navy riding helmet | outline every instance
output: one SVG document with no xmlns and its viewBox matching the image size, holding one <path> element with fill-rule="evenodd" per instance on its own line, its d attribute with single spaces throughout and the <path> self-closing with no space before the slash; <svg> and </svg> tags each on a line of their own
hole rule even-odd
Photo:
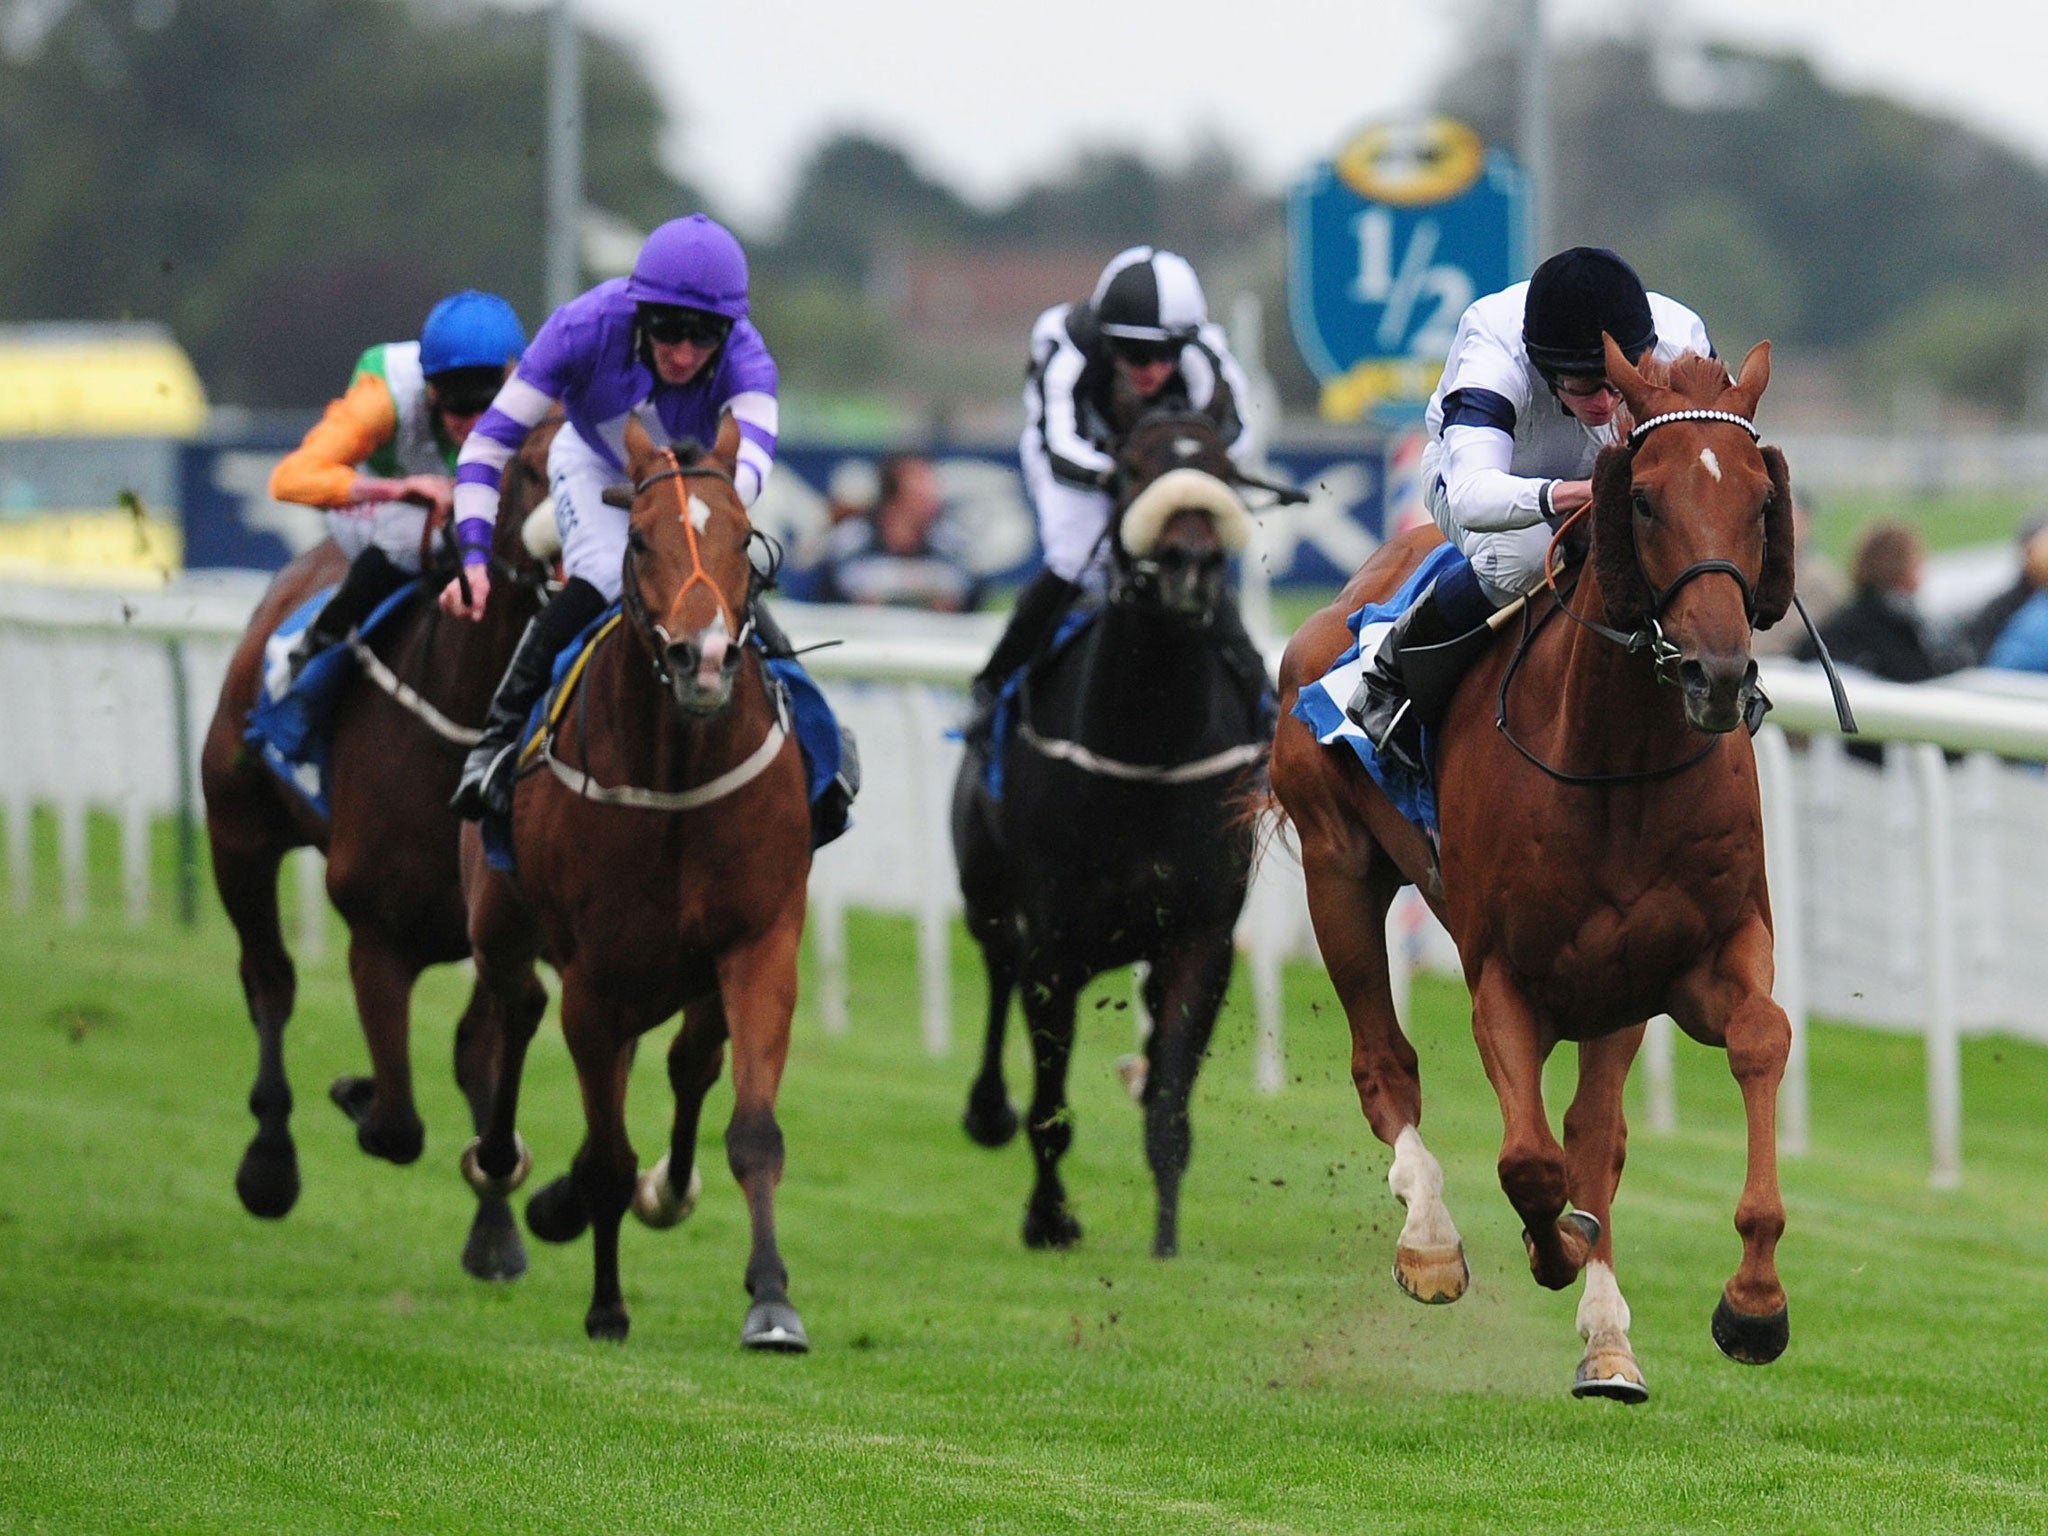
<svg viewBox="0 0 2048 1536">
<path fill-rule="evenodd" d="M 1524 343 L 1530 361 L 1548 382 L 1560 375 L 1605 376 L 1606 365 L 1602 334 L 1611 335 L 1624 355 L 1635 363 L 1656 345 L 1657 337 L 1646 292 L 1636 272 L 1616 253 L 1602 248 L 1572 247 L 1545 260 L 1530 278 L 1525 306 Z"/>
</svg>

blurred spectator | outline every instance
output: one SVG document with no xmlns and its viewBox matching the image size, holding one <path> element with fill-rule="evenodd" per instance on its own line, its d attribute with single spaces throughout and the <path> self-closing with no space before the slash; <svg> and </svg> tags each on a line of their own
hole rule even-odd
<svg viewBox="0 0 2048 1536">
<path fill-rule="evenodd" d="M 1899 522 L 1877 521 L 1863 531 L 1853 557 L 1851 575 L 1854 590 L 1851 600 L 1818 627 L 1836 662 L 1894 682 L 1921 682 L 1956 669 L 1961 660 L 1938 647 L 1928 637 L 1916 600 L 1927 558 L 1924 543 L 1915 529 Z M 1803 636 L 1794 653 L 1805 660 L 1814 657 L 1811 639 Z"/>
<path fill-rule="evenodd" d="M 875 465 L 865 458 L 847 458 L 836 463 L 827 484 L 826 497 L 829 522 L 835 526 L 854 518 L 864 517 L 872 511 L 880 497 L 880 480 Z"/>
<path fill-rule="evenodd" d="M 1834 560 L 1812 545 L 1812 518 L 1809 504 L 1795 492 L 1792 502 L 1797 594 L 1814 624 L 1821 627 L 1844 606 L 1850 595 L 1850 580 Z M 1753 636 L 1752 653 L 1763 657 L 1811 654 L 1800 649 L 1811 645 L 1810 636 L 1795 610 L 1770 629 Z"/>
<path fill-rule="evenodd" d="M 2048 584 L 2048 513 L 2036 513 L 2023 521 L 2018 534 L 2020 568 L 2012 583 L 1964 621 L 1957 632 L 1957 642 L 1970 664 L 2010 666 L 2014 663 L 1990 660 L 1995 645 L 2031 598 Z M 2024 670 L 2048 670 L 2045 665 L 2024 665 Z"/>
<path fill-rule="evenodd" d="M 869 513 L 839 522 L 831 531 L 820 573 L 817 600 L 957 612 L 972 611 L 981 601 L 981 581 L 968 564 L 963 539 L 943 515 L 944 503 L 935 467 L 929 459 L 913 454 L 894 454 L 881 461 L 877 500 Z"/>
</svg>

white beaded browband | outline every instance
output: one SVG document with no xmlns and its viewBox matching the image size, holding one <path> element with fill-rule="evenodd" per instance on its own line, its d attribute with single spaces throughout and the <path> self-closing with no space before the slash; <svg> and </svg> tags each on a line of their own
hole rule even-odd
<svg viewBox="0 0 2048 1536">
<path fill-rule="evenodd" d="M 1755 440 L 1760 441 L 1760 432 L 1752 421 L 1734 413 L 1704 409 L 1688 409 L 1655 416 L 1635 426 L 1628 436 L 1626 445 L 1632 452 L 1646 434 L 1658 426 L 1681 421 L 1719 421 L 1740 426 Z"/>
</svg>

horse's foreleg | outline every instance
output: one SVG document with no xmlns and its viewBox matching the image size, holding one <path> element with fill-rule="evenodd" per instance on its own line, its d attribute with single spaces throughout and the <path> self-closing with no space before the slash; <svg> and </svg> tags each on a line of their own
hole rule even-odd
<svg viewBox="0 0 2048 1536">
<path fill-rule="evenodd" d="M 667 1228 L 678 1224 L 692 1213 L 702 1190 L 702 1175 L 696 1164 L 696 1142 L 703 1101 L 720 1074 L 727 1027 L 720 998 L 715 991 L 684 1006 L 682 1025 L 670 1047 L 667 1072 L 676 1103 L 669 1150 L 653 1168 L 640 1175 L 633 1202 L 634 1214 L 650 1227 Z"/>
<path fill-rule="evenodd" d="M 1628 1338 L 1630 1311 L 1613 1272 L 1611 1206 L 1625 1160 L 1626 1144 L 1623 1092 L 1627 1074 L 1645 1032 L 1640 1025 L 1580 1044 L 1579 1084 L 1564 1121 L 1568 1194 L 1573 1204 L 1597 1219 L 1601 1234 L 1583 1270 L 1584 1284 L 1575 1322 L 1586 1347 L 1572 1389 L 1575 1396 L 1598 1396 L 1631 1403 L 1644 1401 L 1649 1394 Z"/>
<path fill-rule="evenodd" d="M 1179 952 L 1155 962 L 1146 981 L 1146 1003 L 1154 1022 L 1147 1048 L 1148 1069 L 1143 1094 L 1146 1153 L 1155 1181 L 1158 1202 L 1154 1257 L 1172 1257 L 1177 1251 L 1178 1195 L 1193 1146 L 1189 1102 L 1229 980 L 1234 953 L 1228 929 L 1186 942 Z"/>
<path fill-rule="evenodd" d="M 507 1109 L 501 1145 L 505 1150 L 492 1156 L 499 1175 L 487 1173 L 480 1159 L 491 1124 L 494 1098 L 507 1073 L 509 1018 L 516 1014 L 519 1020 L 518 1058 L 523 1069 L 524 1052 L 545 1006 L 545 993 L 529 966 L 522 986 L 514 987 L 515 1008 L 510 1008 L 493 993 L 480 970 L 468 1004 L 458 1024 L 455 1045 L 455 1077 L 469 1104 L 476 1137 L 463 1157 L 464 1171 L 478 1194 L 479 1205 L 460 1260 L 466 1272 L 481 1280 L 513 1280 L 527 1271 L 527 1257 L 507 1198 L 531 1166 L 512 1129 L 516 1082 Z"/>
<path fill-rule="evenodd" d="M 474 1249 L 480 1232 L 496 1232 L 511 1225 L 507 1200 L 530 1174 L 532 1158 L 517 1132 L 518 1104 L 527 1052 L 546 1007 L 547 994 L 533 967 L 539 939 L 530 914 L 505 876 L 489 873 L 471 894 L 470 933 L 478 980 L 457 1041 L 457 1072 L 476 1114 L 479 1088 L 486 1091 L 476 1139 L 463 1155 L 462 1171 L 479 1196 L 479 1212 L 470 1243 Z M 529 1224 L 540 1237 L 565 1240 L 583 1229 L 580 1208 L 570 1190 L 564 1203 L 575 1216 L 566 1234 L 544 1214 L 536 1223 L 529 1203 Z M 481 1278 L 511 1278 L 525 1268 L 516 1228 L 496 1245 L 501 1256 L 517 1250 L 517 1269 L 494 1275 L 472 1264 L 466 1250 L 465 1267 Z M 495 1071 L 483 1059 L 486 1033 L 497 1040 Z M 494 1024 L 475 1017 L 480 1006 L 487 1009 Z M 475 1030 L 472 1045 L 464 1045 L 464 1031 Z M 479 1255 L 479 1263 L 489 1263 L 489 1253 Z"/>
<path fill-rule="evenodd" d="M 1320 952 L 1347 1017 L 1352 1038 L 1351 1071 L 1363 1112 L 1375 1134 L 1395 1151 L 1387 1182 L 1406 1212 L 1393 1267 L 1394 1280 L 1412 1298 L 1430 1304 L 1455 1302 L 1470 1284 L 1459 1232 L 1443 1199 L 1443 1172 L 1420 1135 L 1421 1097 L 1417 1056 L 1399 1025 L 1392 996 L 1385 938 L 1385 916 L 1399 881 L 1386 856 L 1374 849 L 1364 872 L 1354 870 L 1318 838 L 1304 832 L 1302 847 L 1310 910 Z"/>
<path fill-rule="evenodd" d="M 1018 975 L 1018 935 L 1014 920 L 1007 914 L 976 925 L 988 986 L 988 1005 L 981 1065 L 970 1089 L 963 1123 L 968 1135 L 977 1143 L 990 1148 L 1004 1146 L 1014 1137 L 1020 1120 L 1007 1095 L 1003 1065 L 1007 1018 Z"/>
<path fill-rule="evenodd" d="M 1747 1174 L 1734 1221 L 1743 1242 L 1743 1259 L 1712 1315 L 1712 1334 L 1724 1354 L 1740 1363 L 1763 1364 L 1777 1359 L 1789 1342 L 1788 1302 L 1775 1266 L 1775 1249 L 1786 1223 L 1777 1170 L 1776 1105 L 1791 1040 L 1789 1020 L 1769 994 L 1774 975 L 1772 938 L 1767 922 L 1758 915 L 1725 946 L 1706 975 L 1696 980 L 1673 1010 L 1679 1024 L 1697 1039 L 1725 1041 L 1730 1067 L 1742 1093 L 1747 1125 Z"/>
<path fill-rule="evenodd" d="M 636 1042 L 632 1035 L 622 1039 L 607 1008 L 566 975 L 562 1000 L 562 1027 L 577 1071 L 588 1135 L 572 1163 L 571 1178 L 575 1195 L 589 1221 L 593 1244 L 593 1296 L 585 1320 L 586 1334 L 593 1339 L 617 1342 L 626 1339 L 630 1324 L 619 1281 L 618 1234 L 637 1182 L 637 1159 L 627 1133 L 624 1112 L 625 1094 Z"/>
<path fill-rule="evenodd" d="M 1550 1044 L 1526 1001 L 1498 964 L 1483 966 L 1473 994 L 1474 1031 L 1484 1066 L 1501 1105 L 1505 1131 L 1498 1166 L 1501 1185 L 1522 1221 L 1533 1276 L 1548 1289 L 1562 1289 L 1579 1275 L 1600 1236 L 1600 1223 L 1588 1214 L 1569 1209 L 1565 1154 L 1550 1130 L 1542 1099 L 1542 1069 Z"/>
<path fill-rule="evenodd" d="M 300 1192 L 300 1174 L 289 1123 L 293 1102 L 284 1064 L 283 1037 L 295 1003 L 296 971 L 282 940 L 276 885 L 287 842 L 282 836 L 232 835 L 224 828 L 229 818 L 209 793 L 209 828 L 215 884 L 241 944 L 239 971 L 249 1014 L 258 1039 L 258 1068 L 248 1102 L 258 1128 L 242 1159 L 235 1178 L 237 1193 L 250 1214 L 280 1218 L 292 1208 Z"/>
<path fill-rule="evenodd" d="M 797 954 L 803 916 L 802 885 L 789 913 L 759 940 L 728 949 L 717 961 L 720 999 L 731 1044 L 735 1105 L 726 1136 L 728 1164 L 746 1199 L 753 1239 L 744 1282 L 753 1301 L 743 1322 L 741 1341 L 744 1347 L 791 1352 L 807 1351 L 809 1342 L 799 1315 L 788 1298 L 788 1274 L 775 1238 L 774 1192 L 784 1169 L 785 1143 L 774 1110 L 787 1057 L 797 989 Z"/>
<path fill-rule="evenodd" d="M 1082 1238 L 1081 1225 L 1070 1209 L 1057 1166 L 1073 1141 L 1072 1113 L 1066 1101 L 1066 1082 L 1075 1030 L 1076 985 L 1068 978 L 1057 973 L 1024 979 L 1023 1006 L 1033 1052 L 1034 1089 L 1026 1120 L 1035 1167 L 1034 1186 L 1028 1200 L 1022 1235 L 1027 1248 L 1068 1248 Z"/>
<path fill-rule="evenodd" d="M 416 1109 L 411 1080 L 409 1052 L 410 994 L 421 967 L 382 934 L 359 929 L 351 935 L 349 967 L 357 1008 L 371 1058 L 372 1078 L 340 1077 L 331 1086 L 330 1097 L 356 1125 L 358 1143 L 363 1152 L 403 1165 L 418 1159 L 424 1145 L 424 1128 Z"/>
</svg>

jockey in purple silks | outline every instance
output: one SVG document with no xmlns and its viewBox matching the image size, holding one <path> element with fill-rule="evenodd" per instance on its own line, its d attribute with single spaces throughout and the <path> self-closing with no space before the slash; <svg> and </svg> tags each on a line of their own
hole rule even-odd
<svg viewBox="0 0 2048 1536">
<path fill-rule="evenodd" d="M 753 504 L 772 465 L 778 422 L 776 365 L 750 319 L 746 255 L 731 232 L 702 213 L 664 223 L 645 242 L 630 277 L 604 282 L 553 312 L 463 447 L 456 474 L 455 513 L 466 582 L 451 582 L 439 598 L 446 611 L 473 620 L 481 615 L 490 587 L 488 557 L 503 471 L 527 434 L 559 402 L 568 420 L 550 448 L 548 471 L 563 548 L 566 584 L 527 628 L 492 701 L 481 740 L 468 756 L 453 804 L 466 818 L 509 809 L 519 732 L 550 678 L 556 654 L 619 596 L 630 513 L 602 501 L 602 492 L 625 477 L 624 425 L 635 415 L 657 441 L 715 443 L 723 415 L 732 415 L 742 435 L 735 483 L 744 504 Z M 770 655 L 790 655 L 787 639 L 758 604 L 755 624 Z"/>
</svg>

